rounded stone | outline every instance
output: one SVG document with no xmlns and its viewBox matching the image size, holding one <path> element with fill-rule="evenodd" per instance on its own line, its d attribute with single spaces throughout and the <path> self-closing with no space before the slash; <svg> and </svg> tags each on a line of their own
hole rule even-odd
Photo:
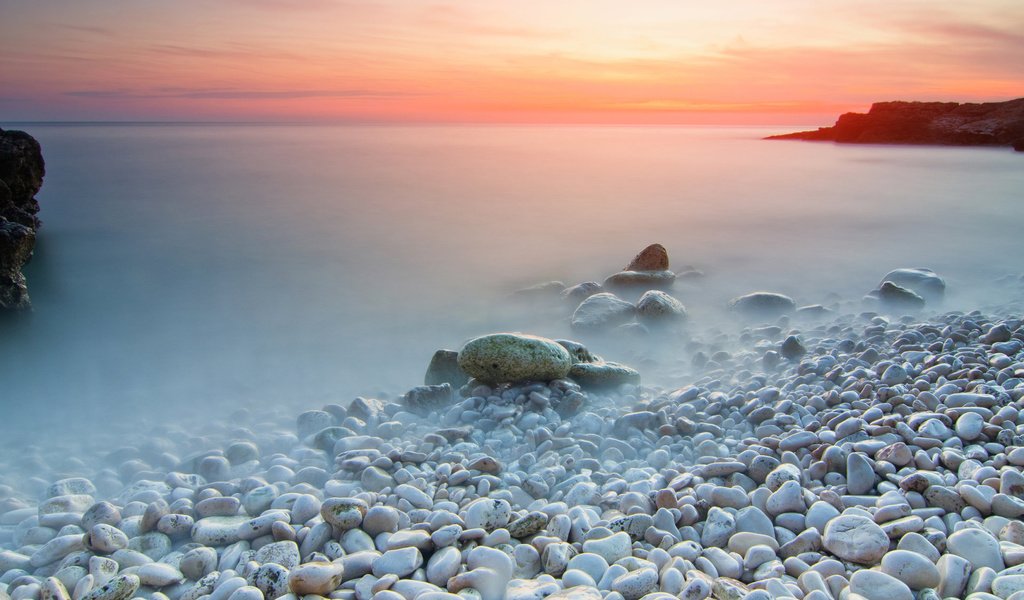
<svg viewBox="0 0 1024 600">
<path fill-rule="evenodd" d="M 660 290 L 647 290 L 637 302 L 636 311 L 638 320 L 646 324 L 655 325 L 667 322 L 684 320 L 687 315 L 686 308 L 679 300 Z"/>
<path fill-rule="evenodd" d="M 883 530 L 869 518 L 854 514 L 843 514 L 833 519 L 826 525 L 823 537 L 823 545 L 828 551 L 844 560 L 862 564 L 876 564 L 889 549 L 889 538 Z"/>
<path fill-rule="evenodd" d="M 458 359 L 459 367 L 471 376 L 488 384 L 524 381 L 547 381 L 564 378 L 569 372 L 573 362 L 567 350 L 552 340 L 535 336 L 511 333 L 498 333 L 479 337 L 467 342 L 459 352 Z"/>
<path fill-rule="evenodd" d="M 321 596 L 326 596 L 337 589 L 341 585 L 344 571 L 342 564 L 338 562 L 326 562 L 318 561 L 306 563 L 290 571 L 288 577 L 288 585 L 294 594 L 299 597 L 311 594 Z"/>
<path fill-rule="evenodd" d="M 584 330 L 598 330 L 612 328 L 629 322 L 635 317 L 636 307 L 632 304 L 608 292 L 602 292 L 590 296 L 580 303 L 571 317 L 571 324 L 573 328 Z"/>
<path fill-rule="evenodd" d="M 639 385 L 641 380 L 640 375 L 635 369 L 618 363 L 600 361 L 602 362 L 579 363 L 573 364 L 568 374 L 569 378 L 576 382 L 583 388 L 589 390 L 605 390 L 614 389 L 621 385 Z"/>
<path fill-rule="evenodd" d="M 604 559 L 608 564 L 612 564 L 619 560 L 632 555 L 632 543 L 628 533 L 624 532 L 619 532 L 612 535 L 599 539 L 587 540 L 583 542 L 583 552 L 596 554 Z"/>
<path fill-rule="evenodd" d="M 975 569 L 982 567 L 988 567 L 998 572 L 1002 571 L 1005 567 L 999 543 L 997 539 L 986 530 L 978 528 L 970 528 L 957 531 L 947 538 L 947 552 L 961 557 L 969 561 Z"/>
<path fill-rule="evenodd" d="M 976 439 L 981 435 L 985 422 L 983 417 L 976 413 L 965 413 L 958 418 L 955 425 L 955 429 L 958 436 L 963 439 L 968 441 L 972 441 Z"/>
<path fill-rule="evenodd" d="M 497 528 L 506 526 L 509 522 L 512 512 L 511 506 L 508 501 L 501 499 L 481 498 L 472 502 L 466 507 L 464 515 L 465 524 L 468 529 L 480 528 L 490 531 Z"/>
<path fill-rule="evenodd" d="M 900 268 L 889 272 L 882 279 L 880 283 L 889 282 L 908 289 L 927 299 L 940 299 L 944 295 L 946 284 L 944 280 L 932 270 L 923 268 Z"/>
<path fill-rule="evenodd" d="M 920 554 L 907 550 L 894 550 L 886 554 L 881 560 L 881 571 L 898 579 L 914 590 L 937 587 L 940 581 L 938 569 L 931 560 Z"/>
<path fill-rule="evenodd" d="M 373 561 L 372 572 L 375 577 L 382 577 L 389 574 L 393 574 L 403 578 L 411 574 L 423 564 L 423 557 L 419 550 L 413 546 L 394 550 L 389 550 Z"/>
<path fill-rule="evenodd" d="M 352 529 L 360 525 L 369 508 L 365 501 L 355 498 L 328 498 L 322 503 L 320 513 L 324 520 L 334 526 L 344 530 Z"/>
<path fill-rule="evenodd" d="M 670 267 L 668 254 L 666 248 L 657 242 L 646 247 L 637 254 L 624 269 L 627 271 L 657 271 L 666 270 Z"/>
<path fill-rule="evenodd" d="M 861 596 L 867 600 L 914 600 L 914 595 L 909 587 L 903 582 L 892 576 L 880 571 L 863 569 L 855 572 L 850 579 L 850 591 Z"/>
<path fill-rule="evenodd" d="M 730 310 L 752 317 L 772 318 L 793 312 L 797 308 L 793 298 L 777 293 L 760 291 L 733 298 L 729 303 Z"/>
<path fill-rule="evenodd" d="M 646 568 L 633 571 L 620 576 L 613 581 L 611 585 L 612 590 L 621 594 L 625 600 L 638 600 L 643 596 L 651 592 L 656 588 L 658 580 L 658 572 L 653 569 Z"/>
</svg>

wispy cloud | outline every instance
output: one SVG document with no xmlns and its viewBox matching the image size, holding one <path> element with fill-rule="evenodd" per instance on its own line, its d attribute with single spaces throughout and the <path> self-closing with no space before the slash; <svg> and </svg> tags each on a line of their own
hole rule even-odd
<svg viewBox="0 0 1024 600">
<path fill-rule="evenodd" d="M 315 98 L 371 98 L 404 97 L 418 94 L 367 89 L 318 90 L 314 89 L 300 90 L 263 90 L 183 88 L 160 88 L 155 90 L 141 91 L 122 89 L 100 90 L 78 90 L 65 92 L 64 96 L 101 99 L 152 99 L 167 98 L 190 99 L 238 99 L 261 100 Z"/>
<path fill-rule="evenodd" d="M 108 38 L 117 35 L 117 31 L 106 27 L 65 24 L 59 26 L 67 30 L 94 35 L 103 36 Z"/>
</svg>

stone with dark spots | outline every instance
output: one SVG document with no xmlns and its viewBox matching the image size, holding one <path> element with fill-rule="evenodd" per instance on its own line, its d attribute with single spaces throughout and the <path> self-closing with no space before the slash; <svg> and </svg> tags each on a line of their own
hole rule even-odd
<svg viewBox="0 0 1024 600">
<path fill-rule="evenodd" d="M 513 333 L 498 333 L 478 337 L 466 343 L 458 353 L 458 364 L 461 369 L 474 378 L 489 384 L 525 381 L 549 381 L 566 377 L 573 362 L 568 351 L 561 345 L 552 340 L 535 336 Z"/>
</svg>

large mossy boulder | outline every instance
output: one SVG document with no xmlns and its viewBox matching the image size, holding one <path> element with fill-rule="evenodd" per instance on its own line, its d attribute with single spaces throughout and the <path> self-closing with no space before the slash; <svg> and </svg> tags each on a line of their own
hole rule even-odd
<svg viewBox="0 0 1024 600">
<path fill-rule="evenodd" d="M 552 340 L 535 336 L 516 333 L 498 333 L 479 337 L 467 342 L 459 352 L 457 361 L 459 368 L 472 377 L 485 383 L 492 384 L 525 381 L 546 381 L 565 378 L 574 360 L 563 346 Z"/>
</svg>

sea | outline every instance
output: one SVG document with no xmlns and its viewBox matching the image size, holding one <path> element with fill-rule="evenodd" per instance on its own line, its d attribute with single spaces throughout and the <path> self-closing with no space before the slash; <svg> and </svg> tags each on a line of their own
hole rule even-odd
<svg viewBox="0 0 1024 600">
<path fill-rule="evenodd" d="M 34 311 L 0 320 L 0 439 L 16 444 L 87 435 L 96 426 L 150 427 L 181 419 L 229 419 L 233 413 L 285 406 L 298 412 L 363 396 L 393 398 L 419 383 L 435 349 L 456 348 L 474 335 L 509 330 L 552 336 L 572 334 L 543 310 L 509 301 L 513 290 L 547 281 L 602 281 L 649 243 L 663 243 L 676 270 L 692 267 L 704 273 L 673 292 L 688 306 L 690 327 L 729 326 L 728 298 L 755 290 L 781 291 L 803 305 L 860 299 L 893 267 L 927 267 L 948 281 L 947 310 L 972 310 L 1000 301 L 1000 282 L 1024 272 L 1024 156 L 1007 149 L 841 145 L 761 139 L 808 126 L 780 127 L 229 124 L 2 123 L 2 128 L 26 130 L 41 142 L 48 172 L 39 197 L 43 224 L 27 274 Z M 605 341 L 602 352 L 616 359 L 614 343 Z"/>
</svg>

